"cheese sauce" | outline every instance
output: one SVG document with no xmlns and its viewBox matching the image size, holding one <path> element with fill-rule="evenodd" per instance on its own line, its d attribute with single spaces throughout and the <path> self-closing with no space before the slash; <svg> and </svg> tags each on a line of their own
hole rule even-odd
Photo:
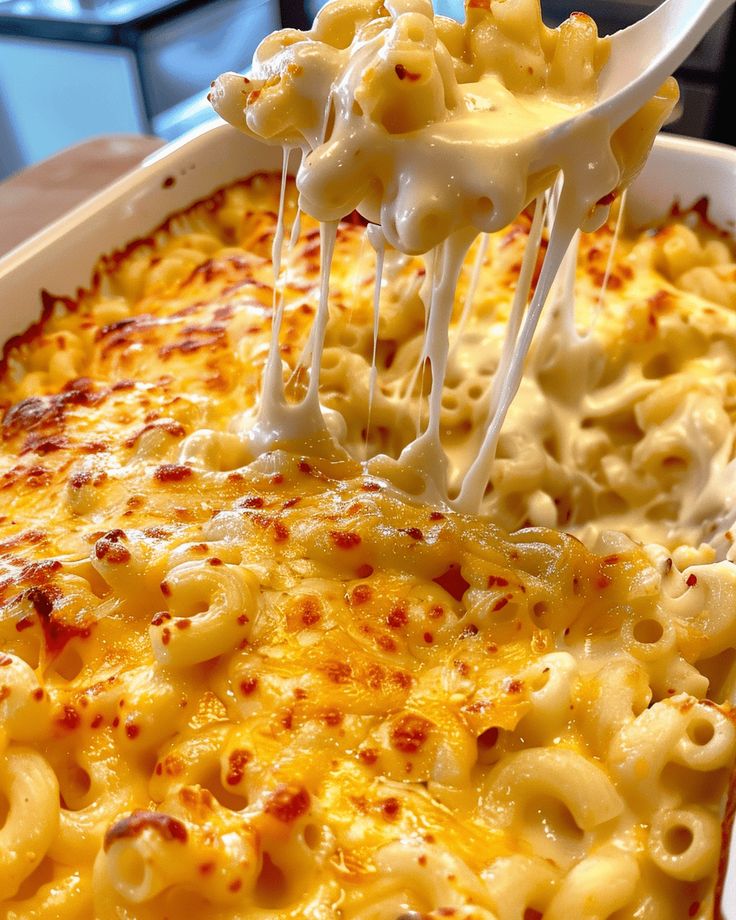
<svg viewBox="0 0 736 920">
<path fill-rule="evenodd" d="M 286 30 L 266 38 L 254 56 L 253 79 L 226 73 L 215 83 L 211 97 L 216 110 L 235 126 L 266 141 L 302 151 L 297 176 L 301 208 L 322 222 L 324 290 L 312 335 L 310 383 L 303 403 L 287 405 L 277 375 L 278 323 L 275 327 L 258 428 L 247 436 L 255 451 L 327 433 L 318 402 L 319 365 L 328 308 L 328 280 L 334 222 L 357 209 L 389 246 L 405 254 L 431 253 L 425 294 L 426 336 L 419 366 L 431 376 L 427 425 L 399 458 L 397 471 L 420 474 L 423 496 L 468 511 L 479 511 L 502 424 L 520 385 L 526 358 L 545 302 L 576 230 L 601 225 L 615 196 L 638 171 L 656 133 L 678 97 L 672 82 L 626 125 L 610 124 L 600 118 L 575 118 L 595 103 L 597 77 L 608 55 L 590 17 L 576 13 L 556 31 L 545 27 L 536 1 L 511 4 L 470 3 L 464 25 L 436 16 L 428 0 L 395 0 L 386 4 L 337 0 L 324 8 L 308 33 Z M 538 260 L 542 223 L 536 220 L 501 361 L 486 410 L 485 435 L 474 456 L 452 469 L 440 435 L 440 411 L 448 363 L 449 329 L 458 277 L 476 234 L 506 227 L 522 209 L 558 182 L 550 240 L 531 302 L 526 306 L 532 271 Z"/>
</svg>

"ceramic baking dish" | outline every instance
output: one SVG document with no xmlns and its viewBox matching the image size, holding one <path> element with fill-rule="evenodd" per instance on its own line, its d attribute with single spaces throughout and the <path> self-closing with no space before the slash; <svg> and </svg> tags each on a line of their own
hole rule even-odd
<svg viewBox="0 0 736 920">
<path fill-rule="evenodd" d="M 280 169 L 281 152 L 245 137 L 216 118 L 151 155 L 143 164 L 0 259 L 0 343 L 21 332 L 40 316 L 42 289 L 58 295 L 70 295 L 89 282 L 96 258 L 150 232 L 170 215 L 232 181 L 264 169 Z M 629 199 L 629 214 L 638 225 L 665 216 L 676 200 L 685 209 L 705 196 L 709 199 L 708 215 L 714 223 L 736 234 L 736 148 L 669 135 L 660 135 L 644 170 L 633 185 Z M 725 920 L 736 920 L 736 845 L 731 848 L 721 907 Z"/>
</svg>

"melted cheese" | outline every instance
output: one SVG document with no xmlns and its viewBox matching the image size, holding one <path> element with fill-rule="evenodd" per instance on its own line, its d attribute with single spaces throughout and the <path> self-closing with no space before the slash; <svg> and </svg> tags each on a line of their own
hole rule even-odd
<svg viewBox="0 0 736 920">
<path fill-rule="evenodd" d="M 396 0 L 387 4 L 336 0 L 322 9 L 311 31 L 285 30 L 268 37 L 256 50 L 253 79 L 226 73 L 213 85 L 212 100 L 216 110 L 235 126 L 259 138 L 303 152 L 297 175 L 301 209 L 325 223 L 323 272 L 328 276 L 331 257 L 331 224 L 357 209 L 391 245 L 404 254 L 433 252 L 425 297 L 426 339 L 422 354 L 432 372 L 427 425 L 399 459 L 399 468 L 421 474 L 426 499 L 450 501 L 460 510 L 479 510 L 501 427 L 521 382 L 523 367 L 544 304 L 577 227 L 593 228 L 605 219 L 611 200 L 639 170 L 655 134 L 678 96 L 672 81 L 624 126 L 594 113 L 597 77 L 608 52 L 588 16 L 576 13 L 557 30 L 545 28 L 537 0 L 521 0 L 503 5 L 469 3 L 463 25 L 435 16 L 430 0 Z M 487 413 L 486 432 L 476 458 L 467 464 L 457 496 L 448 492 L 448 462 L 440 432 L 441 405 L 447 370 L 449 325 L 458 278 L 466 252 L 477 232 L 502 229 L 559 177 L 561 181 L 553 218 L 554 229 L 532 301 L 520 296 Z M 301 406 L 288 406 L 274 386 L 269 389 L 254 443 L 267 450 L 286 440 L 326 434 L 317 399 L 318 367 L 313 360 L 310 387 Z M 312 335 L 312 356 L 321 356 L 328 305 L 324 295 Z M 538 252 L 538 235 L 526 256 L 529 277 Z"/>
<path fill-rule="evenodd" d="M 280 197 L 288 228 L 296 219 L 296 192 L 276 177 L 256 176 L 187 211 L 129 250 L 102 260 L 89 293 L 51 306 L 42 326 L 8 349 L 0 396 L 4 408 L 0 470 L 4 493 L 0 568 L 0 801 L 9 803 L 0 832 L 0 916 L 90 918 L 386 918 L 407 914 L 505 920 L 607 916 L 710 917 L 716 901 L 722 803 L 736 752 L 730 705 L 736 632 L 736 577 L 710 548 L 638 546 L 620 535 L 594 536 L 608 521 L 574 484 L 609 490 L 598 478 L 646 453 L 649 420 L 665 435 L 684 378 L 729 403 L 731 311 L 687 290 L 696 267 L 727 277 L 733 249 L 721 239 L 678 223 L 639 238 L 623 233 L 611 259 L 612 227 L 582 238 L 577 268 L 576 329 L 593 331 L 572 341 L 586 389 L 570 388 L 556 367 L 566 314 L 551 303 L 548 335 L 532 351 L 532 370 L 502 433 L 487 505 L 498 520 L 574 527 L 597 545 L 539 525 L 509 534 L 488 519 L 418 502 L 363 465 L 374 352 L 376 261 L 359 220 L 337 226 L 319 398 L 346 451 L 331 438 L 253 456 L 240 434 L 243 407 L 255 417 L 276 321 L 288 400 L 303 395 L 311 326 L 324 293 L 318 225 L 304 216 L 274 286 L 272 256 Z M 455 404 L 442 401 L 441 429 L 461 452 L 483 426 L 468 388 L 488 380 L 500 353 L 531 218 L 524 216 L 471 254 L 460 275 L 448 361 Z M 418 288 L 424 262 L 386 250 L 380 297 L 369 453 L 398 456 L 412 436 L 422 401 L 417 365 L 426 321 Z M 615 507 L 617 524 L 635 534 L 645 518 L 660 543 L 675 539 L 678 517 L 651 517 L 633 490 L 630 508 Z M 681 469 L 665 462 L 651 473 L 677 508 Z M 721 369 L 703 383 L 694 370 L 717 360 Z M 468 285 L 475 289 L 474 307 L 459 330 Z M 610 261 L 607 295 L 599 305 L 599 281 Z"/>
</svg>

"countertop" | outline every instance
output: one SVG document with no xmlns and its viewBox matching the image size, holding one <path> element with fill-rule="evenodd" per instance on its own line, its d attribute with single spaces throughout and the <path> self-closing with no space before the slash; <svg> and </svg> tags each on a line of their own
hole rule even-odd
<svg viewBox="0 0 736 920">
<path fill-rule="evenodd" d="M 140 164 L 143 159 L 165 143 L 160 138 L 142 135 L 124 134 L 95 138 L 66 149 L 43 161 L 23 170 L 0 183 L 0 256 L 108 185 L 114 180 Z"/>
</svg>

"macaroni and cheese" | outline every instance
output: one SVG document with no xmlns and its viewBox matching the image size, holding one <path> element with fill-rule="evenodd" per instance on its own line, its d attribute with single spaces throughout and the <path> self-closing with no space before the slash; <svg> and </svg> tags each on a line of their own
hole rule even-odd
<svg viewBox="0 0 736 920">
<path fill-rule="evenodd" d="M 479 510 L 502 424 L 521 382 L 524 362 L 543 307 L 578 227 L 592 229 L 603 221 L 613 200 L 639 170 L 655 136 L 678 96 L 671 78 L 643 108 L 623 124 L 594 111 L 598 75 L 609 50 L 590 17 L 576 13 L 555 31 L 544 26 L 538 0 L 469 1 L 464 24 L 433 15 L 431 0 L 335 0 L 322 8 L 311 31 L 283 30 L 264 40 L 255 53 L 253 78 L 227 73 L 214 82 L 211 98 L 217 111 L 234 126 L 270 143 L 302 152 L 297 175 L 300 209 L 322 221 L 324 290 L 310 343 L 312 379 L 316 381 L 321 360 L 328 306 L 326 293 L 335 222 L 356 209 L 372 223 L 370 239 L 382 255 L 387 243 L 401 252 L 429 254 L 423 358 L 432 368 L 428 424 L 398 459 L 403 469 L 422 472 L 425 496 L 451 502 L 459 510 Z M 467 249 L 479 232 L 502 229 L 536 198 L 537 221 L 523 262 L 496 382 L 488 401 L 485 432 L 455 496 L 447 488 L 447 459 L 441 440 L 441 401 L 447 374 L 447 331 L 457 280 Z M 269 372 L 258 440 L 267 445 L 288 430 L 303 436 L 306 416 L 313 431 L 323 427 L 314 386 L 298 409 L 284 406 L 278 373 Z M 546 217 L 553 226 L 533 297 L 524 311 L 540 244 L 544 206 L 542 193 L 556 182 L 556 195 L 547 202 Z"/>
<path fill-rule="evenodd" d="M 600 471 L 620 467 L 636 478 L 650 417 L 666 434 L 671 414 L 682 411 L 668 390 L 703 385 L 727 414 L 733 359 L 728 284 L 734 256 L 729 242 L 680 222 L 618 243 L 603 303 L 597 276 L 608 259 L 614 229 L 606 225 L 582 243 L 576 300 L 581 327 L 595 311 L 596 376 L 587 377 L 584 400 L 603 405 L 614 384 L 619 398 L 578 424 L 553 361 L 533 348 L 534 368 L 493 468 L 488 508 L 516 532 L 502 530 L 488 519 L 418 502 L 360 463 L 365 447 L 396 457 L 416 426 L 420 391 L 409 355 L 424 325 L 417 293 L 422 260 L 391 256 L 381 300 L 373 418 L 366 433 L 372 354 L 374 256 L 357 218 L 337 228 L 320 400 L 340 439 L 287 445 L 254 459 L 237 414 L 256 405 L 271 334 L 273 279 L 270 256 L 280 193 L 278 176 L 255 176 L 170 219 L 160 231 L 101 262 L 91 289 L 76 300 L 49 300 L 44 324 L 7 348 L 3 383 L 0 712 L 1 916 L 95 918 L 229 917 L 414 918 L 710 917 L 722 871 L 722 809 L 736 750 L 731 705 L 736 624 L 736 576 L 708 544 L 677 542 L 690 463 L 652 462 L 647 471 L 672 504 L 658 515 L 626 489 L 614 503 Z M 489 239 L 478 275 L 475 304 L 456 353 L 494 361 L 530 219 L 526 215 Z M 284 265 L 281 352 L 296 396 L 308 385 L 298 368 L 320 297 L 319 228 L 307 217 Z M 443 406 L 443 428 L 459 442 L 473 430 L 475 398 L 458 383 Z M 658 541 L 644 547 L 597 527 L 610 503 L 620 529 Z M 547 415 L 570 437 L 570 464 L 538 422 Z M 470 255 L 456 303 L 455 334 L 475 256 Z M 530 461 L 514 486 L 511 445 Z M 296 199 L 289 183 L 284 204 L 287 226 L 295 217 Z M 652 456 L 678 456 L 673 435 L 662 435 L 668 448 Z M 694 371 L 720 361 L 708 385 Z M 710 441 L 713 467 L 726 448 Z M 596 450 L 573 446 L 588 432 Z"/>
<path fill-rule="evenodd" d="M 470 3 L 465 26 L 432 16 L 424 0 L 386 4 L 341 0 L 322 11 L 311 33 L 281 32 L 260 46 L 255 80 L 227 76 L 214 93 L 221 112 L 244 128 L 303 152 L 296 181 L 265 173 L 217 191 L 142 239 L 100 260 L 89 288 L 74 298 L 46 296 L 42 321 L 6 346 L 0 385 L 0 488 L 0 917 L 138 920 L 185 917 L 338 920 L 595 920 L 709 918 L 717 911 L 730 821 L 726 807 L 735 757 L 736 576 L 733 525 L 736 262 L 732 243 L 693 212 L 640 235 L 607 209 L 637 169 L 674 96 L 671 85 L 628 124 L 584 133 L 602 159 L 584 182 L 571 157 L 578 134 L 542 159 L 536 131 L 590 105 L 607 50 L 588 18 L 578 14 L 554 32 L 541 25 L 536 2 Z M 566 184 L 545 195 L 560 167 Z M 458 172 L 447 184 L 448 150 Z"/>
</svg>

